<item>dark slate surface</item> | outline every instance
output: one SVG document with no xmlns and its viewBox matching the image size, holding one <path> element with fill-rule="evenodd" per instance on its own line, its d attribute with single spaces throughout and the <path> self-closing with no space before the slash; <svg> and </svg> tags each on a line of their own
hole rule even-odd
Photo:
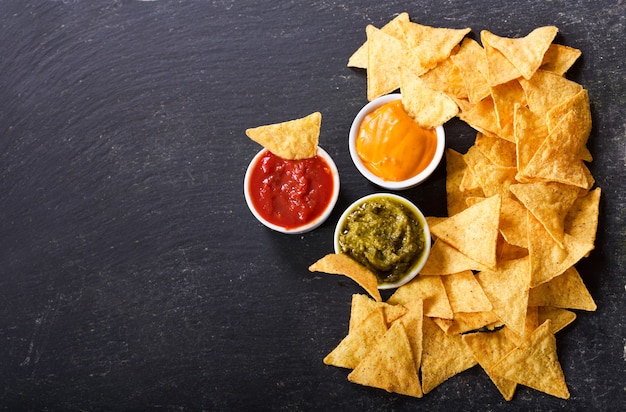
<svg viewBox="0 0 626 412">
<path fill-rule="evenodd" d="M 439 1 L 406 2 L 284 1 L 279 2 L 88 0 L 43 1 L 1 0 L 0 5 L 0 404 L 7 410 L 359 410 L 615 410 L 626 403 L 626 340 L 624 196 L 626 78 L 624 73 L 626 4 L 622 0 L 533 2 L 509 0 L 495 2 Z M 589 145 L 596 160 L 589 166 L 603 192 L 597 249 L 578 267 L 598 305 L 597 313 L 579 312 L 577 322 L 558 335 L 559 354 L 572 396 L 568 402 L 521 387 L 512 402 L 506 403 L 479 367 L 471 369 L 445 383 L 419 401 L 348 383 L 345 370 L 324 366 L 321 360 L 346 333 L 351 294 L 361 290 L 338 277 L 308 273 L 308 265 L 332 249 L 332 230 L 341 210 L 356 198 L 378 190 L 360 177 L 349 159 L 346 139 L 351 120 L 365 101 L 365 73 L 345 67 L 348 56 L 363 42 L 366 23 L 380 26 L 404 10 L 420 23 L 453 28 L 472 27 L 475 38 L 483 28 L 504 36 L 522 36 L 539 25 L 556 25 L 560 30 L 557 42 L 580 48 L 584 54 L 568 76 L 588 88 L 595 123 Z M 321 145 L 335 157 L 343 183 L 338 207 L 326 225 L 307 235 L 287 236 L 267 231 L 248 212 L 241 192 L 245 167 L 259 147 L 244 136 L 245 128 L 294 118 L 320 110 L 323 114 Z M 431 215 L 445 214 L 444 172 L 441 168 L 425 185 L 404 193 Z M 475 132 L 455 119 L 447 125 L 448 146 L 464 152 L 471 144 Z"/>
</svg>

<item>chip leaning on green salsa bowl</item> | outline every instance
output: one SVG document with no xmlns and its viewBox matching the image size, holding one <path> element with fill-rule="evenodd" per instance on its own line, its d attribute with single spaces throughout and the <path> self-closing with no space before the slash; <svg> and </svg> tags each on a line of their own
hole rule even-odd
<svg viewBox="0 0 626 412">
<path fill-rule="evenodd" d="M 335 231 L 335 252 L 346 254 L 374 273 L 381 289 L 394 288 L 409 281 L 421 269 L 429 254 L 431 241 L 428 226 L 422 214 L 411 202 L 397 195 L 383 193 L 366 196 L 352 204 L 341 217 Z"/>
</svg>

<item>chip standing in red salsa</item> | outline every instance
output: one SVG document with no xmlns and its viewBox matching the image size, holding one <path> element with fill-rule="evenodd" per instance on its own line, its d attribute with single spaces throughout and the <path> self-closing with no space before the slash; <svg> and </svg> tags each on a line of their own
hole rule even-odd
<svg viewBox="0 0 626 412">
<path fill-rule="evenodd" d="M 283 159 L 267 151 L 258 159 L 253 169 L 250 179 L 250 194 L 251 200 L 258 213 L 270 223 L 289 229 L 305 225 L 321 215 L 331 201 L 334 183 L 331 168 L 321 156 L 317 155 L 308 159 L 293 160 Z"/>
</svg>

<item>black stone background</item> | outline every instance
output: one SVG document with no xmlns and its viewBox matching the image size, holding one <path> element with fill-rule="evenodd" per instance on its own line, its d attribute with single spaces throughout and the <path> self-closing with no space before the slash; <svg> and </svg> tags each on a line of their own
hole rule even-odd
<svg viewBox="0 0 626 412">
<path fill-rule="evenodd" d="M 626 343 L 624 186 L 626 77 L 624 73 L 626 4 L 623 0 L 590 1 L 367 1 L 101 0 L 0 0 L 0 405 L 6 410 L 353 410 L 357 411 L 392 410 L 618 410 L 626 404 Z M 347 205 L 363 195 L 379 191 L 358 174 L 348 155 L 347 136 L 352 118 L 366 102 L 365 72 L 345 67 L 349 56 L 365 40 L 365 26 L 371 23 L 379 27 L 404 10 L 418 23 L 453 28 L 471 27 L 475 39 L 484 28 L 502 36 L 523 36 L 540 25 L 556 25 L 560 30 L 556 42 L 582 49 L 583 55 L 567 76 L 589 89 L 594 124 L 589 146 L 596 160 L 589 166 L 603 192 L 596 250 L 577 266 L 599 307 L 596 313 L 579 312 L 575 323 L 557 335 L 559 355 L 572 396 L 567 402 L 520 386 L 513 401 L 506 403 L 478 366 L 451 379 L 420 400 L 348 383 L 346 370 L 325 366 L 321 360 L 346 334 L 351 295 L 362 290 L 342 277 L 308 273 L 307 266 L 332 250 L 332 234 L 337 217 Z M 260 147 L 245 137 L 245 128 L 301 117 L 315 111 L 322 111 L 321 145 L 335 158 L 343 186 L 337 207 L 327 223 L 310 234 L 289 236 L 271 232 L 254 220 L 241 195 L 244 170 Z M 427 215 L 445 215 L 444 165 L 425 184 L 402 194 L 416 202 Z M 471 145 L 476 133 L 456 118 L 446 125 L 448 146 L 463 152 Z"/>
</svg>

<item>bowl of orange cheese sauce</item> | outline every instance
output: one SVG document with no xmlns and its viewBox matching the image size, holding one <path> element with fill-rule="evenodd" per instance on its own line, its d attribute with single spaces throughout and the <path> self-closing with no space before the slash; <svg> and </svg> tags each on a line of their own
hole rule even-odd
<svg viewBox="0 0 626 412">
<path fill-rule="evenodd" d="M 419 185 L 433 173 L 442 159 L 445 147 L 445 133 L 442 125 L 432 129 L 423 129 L 407 114 L 402 105 L 400 93 L 379 97 L 362 108 L 353 121 L 349 136 L 349 149 L 353 162 L 362 175 L 378 186 L 393 190 L 403 190 Z"/>
</svg>

